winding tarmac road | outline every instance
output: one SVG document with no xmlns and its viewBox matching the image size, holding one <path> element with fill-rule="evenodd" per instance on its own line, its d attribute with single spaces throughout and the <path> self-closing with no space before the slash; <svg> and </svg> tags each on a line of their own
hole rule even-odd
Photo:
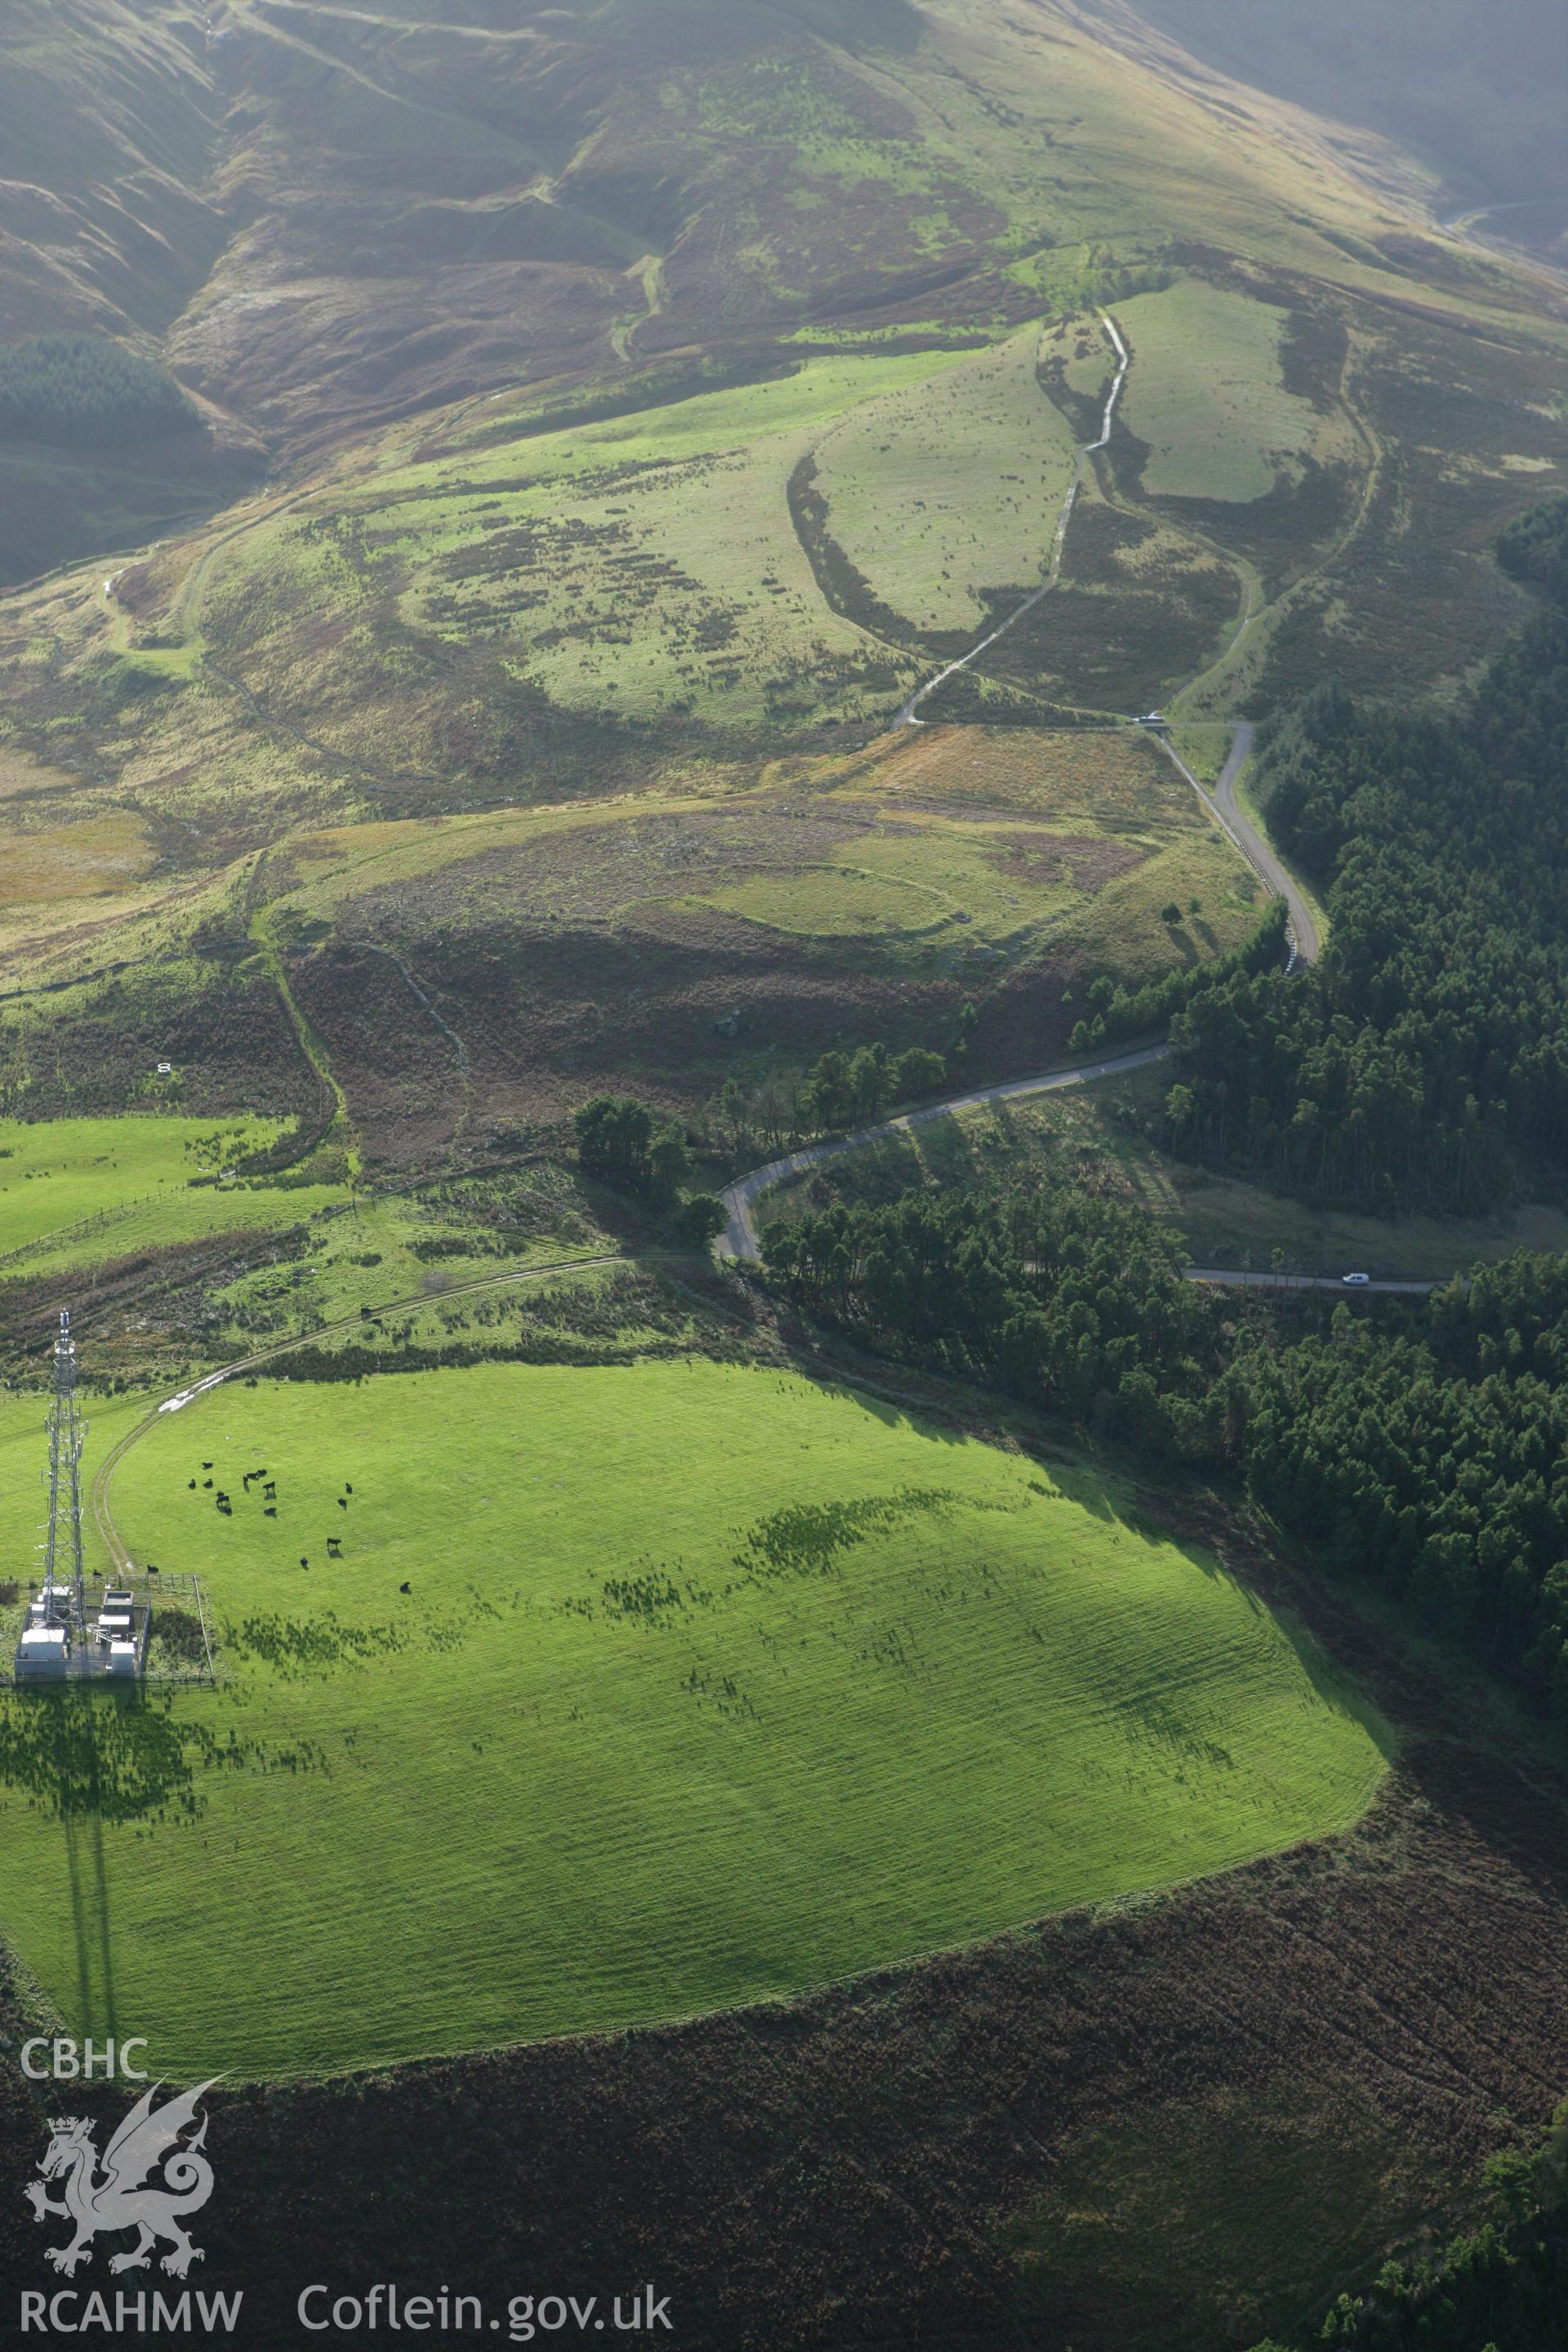
<svg viewBox="0 0 1568 2352">
<path fill-rule="evenodd" d="M 1414 1295 L 1426 1295 L 1444 1285 L 1433 1279 L 1372 1277 L 1357 1284 L 1348 1284 L 1344 1276 L 1313 1275 L 1194 1267 L 1183 1269 L 1186 1280 L 1216 1286 L 1257 1288 L 1353 1290 L 1359 1295 L 1370 1293 Z"/>
<path fill-rule="evenodd" d="M 1147 1066 L 1170 1055 L 1173 1048 L 1163 1043 L 1127 1054 L 1053 1070 L 1040 1076 L 995 1084 L 867 1127 L 842 1137 L 807 1146 L 740 1177 L 720 1193 L 729 1222 L 714 1246 L 718 1257 L 755 1263 L 760 1257 L 760 1244 L 752 1213 L 757 1199 L 773 1185 L 844 1153 L 907 1132 L 924 1123 L 976 1107 L 1053 1090 Z"/>
<path fill-rule="evenodd" d="M 924 1123 L 990 1103 L 1020 1098 L 1130 1071 L 1171 1056 L 1173 1047 L 1163 1043 L 1120 1055 L 1103 1057 L 969 1091 L 837 1138 L 808 1145 L 737 1178 L 719 1194 L 728 1220 L 714 1252 L 723 1261 L 756 1263 L 761 1255 L 754 1211 L 762 1195 L 776 1185 L 848 1151 L 905 1133 Z M 1316 923 L 1300 886 L 1237 802 L 1235 785 L 1253 749 L 1253 725 L 1237 722 L 1229 752 L 1211 794 L 1163 733 L 1155 737 L 1211 814 L 1273 893 L 1287 901 L 1292 966 L 1314 961 L 1321 946 Z M 1258 1275 L 1247 1270 L 1190 1268 L 1188 1279 L 1247 1286 L 1340 1287 L 1342 1277 Z M 1436 1284 L 1388 1277 L 1356 1286 L 1384 1292 L 1423 1293 Z"/>
<path fill-rule="evenodd" d="M 715 1255 L 723 1262 L 758 1263 L 761 1252 L 755 1213 L 760 1199 L 772 1188 L 845 1153 L 909 1132 L 925 1123 L 991 1103 L 1017 1099 L 1118 1075 L 1169 1058 L 1174 1050 L 1169 1044 L 1156 1044 L 1132 1052 L 1058 1067 L 1046 1073 L 973 1089 L 833 1139 L 805 1146 L 735 1179 L 719 1193 L 726 1213 L 726 1226 L 715 1244 Z M 1320 945 L 1315 921 L 1300 887 L 1235 801 L 1236 782 L 1252 749 L 1253 729 L 1241 721 L 1212 796 L 1163 736 L 1163 747 L 1220 824 L 1275 893 L 1286 898 L 1292 938 L 1292 963 L 1314 961 Z M 1186 1279 L 1211 1285 L 1242 1287 L 1343 1290 L 1343 1276 L 1291 1274 L 1194 1266 L 1184 1269 Z M 1436 1281 L 1402 1277 L 1374 1277 L 1352 1286 L 1359 1292 L 1420 1296 L 1441 1286 Z"/>
<path fill-rule="evenodd" d="M 1171 1057 L 1173 1048 L 1163 1043 L 972 1090 L 842 1136 L 806 1146 L 735 1179 L 721 1194 L 728 1221 L 713 1249 L 720 1262 L 756 1263 L 761 1254 L 754 1213 L 761 1196 L 780 1182 L 847 1152 L 973 1108 L 1022 1098 L 1129 1072 Z M 1297 883 L 1236 801 L 1236 783 L 1253 749 L 1253 725 L 1237 722 L 1228 754 L 1211 794 L 1162 732 L 1156 738 L 1215 821 L 1289 910 L 1292 964 L 1315 959 L 1320 941 L 1311 912 Z M 110 1495 L 114 1471 L 126 1454 L 168 1413 L 181 1411 L 212 1390 L 297 1349 L 362 1327 L 357 1314 L 304 1331 L 223 1366 L 162 1400 L 122 1437 L 100 1465 L 91 1488 L 93 1517 L 118 1572 L 132 1566 L 113 1518 Z M 1059 578 L 1067 531 L 1090 456 L 1107 446 L 1132 356 L 1113 320 L 1103 312 L 1100 320 L 1119 360 L 1103 411 L 1100 437 L 1077 450 L 1072 480 L 1059 513 L 1047 577 L 1002 623 L 912 693 L 896 723 L 919 725 L 918 708 L 944 680 L 968 667 L 1049 593 Z M 568 1268 L 619 1262 L 620 1253 L 606 1254 L 536 1265 L 453 1286 L 453 1290 L 388 1301 L 374 1311 L 378 1316 L 427 1307 L 433 1295 L 447 1297 L 534 1279 Z M 1185 1278 L 1216 1286 L 1342 1289 L 1342 1277 L 1190 1266 Z M 310 492 L 299 491 L 222 535 L 205 551 L 184 585 L 181 606 L 194 624 L 212 560 L 230 539 L 300 502 Z M 1438 1286 L 1431 1282 L 1382 1277 L 1355 1286 L 1368 1291 L 1420 1295 Z M 390 953 L 416 994 L 451 1039 L 466 1071 L 467 1049 L 435 1010 L 400 955 Z M 247 700 L 265 723 L 298 732 L 263 710 L 247 687 L 204 660 L 203 666 Z M 299 740 L 351 768 L 358 764 L 300 735 Z M 117 575 L 110 575 L 103 591 L 111 597 Z"/>
<path fill-rule="evenodd" d="M 762 1253 L 754 1213 L 759 1201 L 771 1188 L 840 1155 L 908 1132 L 927 1122 L 984 1105 L 1052 1091 L 1142 1067 L 1170 1057 L 1175 1049 L 1162 1043 L 1120 1055 L 1063 1067 L 1042 1075 L 977 1089 L 819 1143 L 808 1145 L 735 1179 L 719 1196 L 727 1213 L 727 1225 L 713 1246 L 721 1262 L 758 1263 Z M 1348 1286 L 1343 1276 L 1191 1266 L 1183 1269 L 1187 1280 L 1219 1286 L 1344 1291 L 1348 1286 L 1361 1293 L 1425 1295 L 1442 1286 L 1435 1280 L 1376 1276 Z"/>
<path fill-rule="evenodd" d="M 1253 750 L 1254 728 L 1251 721 L 1237 721 L 1231 749 L 1211 794 L 1163 733 L 1156 738 L 1224 831 L 1257 871 L 1272 894 L 1286 900 L 1293 951 L 1292 962 L 1310 963 L 1317 959 L 1321 943 L 1315 920 L 1302 889 L 1270 845 L 1237 803 L 1236 784 Z"/>
</svg>

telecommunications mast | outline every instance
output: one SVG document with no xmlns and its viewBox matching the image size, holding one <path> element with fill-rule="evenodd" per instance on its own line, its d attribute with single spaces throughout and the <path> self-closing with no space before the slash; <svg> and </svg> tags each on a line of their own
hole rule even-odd
<svg viewBox="0 0 1568 2352">
<path fill-rule="evenodd" d="M 54 1401 L 48 1424 L 49 1444 L 48 1481 L 49 1505 L 46 1548 L 44 1623 L 50 1627 L 61 1626 L 81 1638 L 86 1623 L 79 1467 L 86 1429 L 76 1398 L 76 1354 L 68 1310 L 62 1310 L 54 1349 Z M 63 1579 L 68 1577 L 71 1595 L 69 1611 L 62 1604 Z"/>
</svg>

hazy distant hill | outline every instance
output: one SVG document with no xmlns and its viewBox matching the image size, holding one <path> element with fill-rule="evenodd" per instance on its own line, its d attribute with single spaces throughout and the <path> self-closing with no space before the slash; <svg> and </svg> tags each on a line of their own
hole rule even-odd
<svg viewBox="0 0 1568 2352">
<path fill-rule="evenodd" d="M 1089 0 L 1108 19 L 1132 13 L 1173 37 L 1197 58 L 1226 74 L 1339 120 L 1374 130 L 1415 149 L 1443 178 L 1442 198 L 1453 205 L 1568 196 L 1568 12 L 1554 0 Z"/>
<path fill-rule="evenodd" d="M 0 30 L 10 178 L 0 193 L 0 290 L 19 332 L 98 329 L 160 362 L 201 403 L 205 432 L 125 462 L 14 441 L 0 460 L 0 558 L 10 579 L 160 538 L 163 551 L 126 588 L 134 631 L 89 576 L 59 634 L 60 664 L 130 655 L 177 690 L 220 667 L 377 775 L 440 774 L 470 790 L 548 739 L 598 772 L 602 728 L 679 737 L 878 722 L 927 663 L 1041 578 L 1076 443 L 1092 439 L 1108 387 L 1107 303 L 1136 354 L 1115 437 L 1084 480 L 1058 598 L 966 681 L 993 712 L 1140 708 L 1214 669 L 1245 618 L 1245 656 L 1205 686 L 1205 709 L 1265 708 L 1331 663 L 1363 689 L 1443 688 L 1485 655 L 1515 610 L 1485 556 L 1492 534 L 1556 475 L 1564 293 L 1438 224 L 1435 204 L 1487 194 L 1511 73 L 1525 84 L 1520 157 L 1553 112 L 1552 44 L 1534 18 L 1540 65 L 1464 64 L 1490 18 L 1446 0 L 1469 47 L 1405 30 L 1407 55 L 1440 58 L 1427 110 L 1461 131 L 1460 90 L 1472 90 L 1473 162 L 1412 150 L 1422 76 L 1401 76 L 1390 15 L 1324 0 L 1308 41 L 1286 7 L 995 0 L 613 0 L 595 7 L 405 4 L 380 13 L 327 0 L 21 0 Z M 288 508 L 247 516 L 215 553 L 187 534 L 250 484 L 264 456 Z M 629 502 L 578 430 L 616 416 L 664 420 L 628 466 Z M 789 381 L 789 395 L 707 411 L 691 396 Z M 190 698 L 158 705 L 160 741 L 184 740 Z M 225 710 L 248 772 L 257 713 Z M 593 465 L 592 495 L 541 489 Z"/>
</svg>

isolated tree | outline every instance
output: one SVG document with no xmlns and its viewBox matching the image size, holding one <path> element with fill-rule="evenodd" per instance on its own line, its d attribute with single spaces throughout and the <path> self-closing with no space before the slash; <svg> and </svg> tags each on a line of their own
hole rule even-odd
<svg viewBox="0 0 1568 2352">
<path fill-rule="evenodd" d="M 650 1189 L 650 1153 L 656 1130 L 652 1112 L 634 1098 L 600 1096 L 581 1107 L 573 1117 L 580 1164 L 584 1172 L 617 1188 L 640 1192 Z"/>
</svg>

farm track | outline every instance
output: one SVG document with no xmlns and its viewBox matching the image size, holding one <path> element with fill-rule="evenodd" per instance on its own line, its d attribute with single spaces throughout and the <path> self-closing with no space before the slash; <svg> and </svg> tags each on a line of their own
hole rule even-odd
<svg viewBox="0 0 1568 2352">
<path fill-rule="evenodd" d="M 363 1328 L 383 1316 L 423 1309 L 441 1302 L 584 1267 L 628 1262 L 622 1252 L 613 1251 L 549 1261 L 432 1291 L 395 1297 L 371 1310 L 368 1317 L 357 1312 L 299 1333 L 226 1364 L 163 1399 L 114 1444 L 94 1475 L 90 1493 L 94 1522 L 108 1549 L 116 1572 L 123 1573 L 133 1566 L 114 1524 L 110 1498 L 113 1473 L 129 1451 L 155 1427 L 165 1412 L 181 1410 L 198 1397 L 234 1379 L 314 1343 Z"/>
<path fill-rule="evenodd" d="M 1001 623 L 988 630 L 967 653 L 951 662 L 913 692 L 898 712 L 895 726 L 925 724 L 918 716 L 920 706 L 948 679 L 967 668 L 1040 604 L 1058 584 L 1068 530 L 1089 457 L 1108 446 L 1113 427 L 1116 406 L 1130 368 L 1131 354 L 1110 314 L 1102 312 L 1100 318 L 1116 352 L 1118 364 L 1104 408 L 1099 439 L 1077 449 L 1072 477 L 1057 521 L 1047 576 Z"/>
</svg>

